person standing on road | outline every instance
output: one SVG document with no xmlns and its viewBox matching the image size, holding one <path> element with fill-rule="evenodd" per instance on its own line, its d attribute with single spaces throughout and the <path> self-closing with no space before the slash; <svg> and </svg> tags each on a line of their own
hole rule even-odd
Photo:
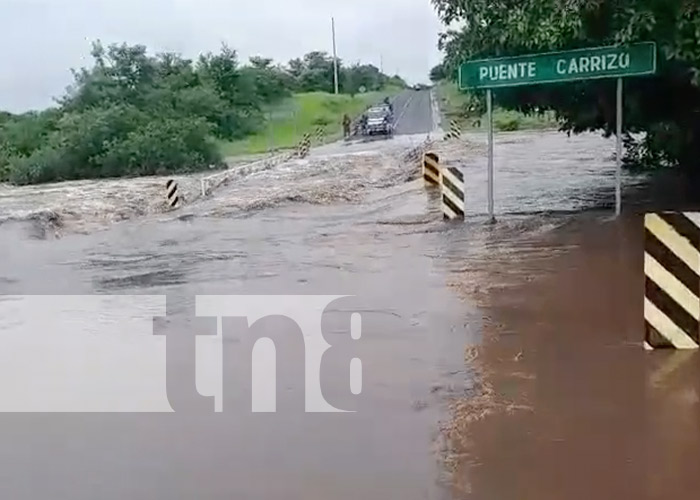
<svg viewBox="0 0 700 500">
<path fill-rule="evenodd" d="M 343 123 L 344 137 L 346 138 L 350 137 L 351 133 L 351 120 L 350 118 L 346 113 L 343 118 Z"/>
<path fill-rule="evenodd" d="M 360 119 L 360 132 L 363 136 L 366 132 L 368 119 L 367 112 L 363 113 Z"/>
</svg>

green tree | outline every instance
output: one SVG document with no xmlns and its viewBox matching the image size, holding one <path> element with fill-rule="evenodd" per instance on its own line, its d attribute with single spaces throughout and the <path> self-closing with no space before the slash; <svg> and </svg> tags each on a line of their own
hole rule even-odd
<svg viewBox="0 0 700 500">
<path fill-rule="evenodd" d="M 291 94 L 291 90 L 293 86 L 293 79 L 286 72 L 283 68 L 272 65 L 272 59 L 257 57 L 251 57 L 249 66 L 245 67 L 241 70 L 245 77 L 252 81 L 257 95 L 261 102 L 268 104 L 277 102 Z"/>
<path fill-rule="evenodd" d="M 299 85 L 301 90 L 306 92 L 319 91 L 332 92 L 334 89 L 334 67 L 333 58 L 329 56 L 326 52 L 316 51 L 305 54 L 303 58 L 303 68 L 299 78 Z M 339 64 L 339 72 L 340 70 L 340 61 Z"/>
<path fill-rule="evenodd" d="M 652 40 L 658 43 L 659 73 L 653 77 L 626 80 L 625 128 L 627 133 L 646 132 L 645 137 L 638 143 L 628 135 L 627 141 L 632 147 L 630 160 L 651 165 L 676 164 L 695 165 L 700 154 L 700 6 L 696 0 L 469 0 L 431 0 L 447 26 L 458 22 L 463 28 L 445 31 L 439 43 L 446 54 L 445 64 L 449 74 L 454 74 L 459 63 L 467 59 L 499 56 Z M 553 109 L 563 121 L 563 129 L 576 132 L 587 130 L 603 130 L 607 135 L 613 132 L 615 120 L 615 101 L 614 82 L 603 80 L 560 85 L 546 85 L 497 91 L 496 95 L 500 105 L 527 112 L 536 109 Z"/>
<path fill-rule="evenodd" d="M 4 144 L 6 150 L 10 150 L 20 155 L 28 155 L 40 148 L 47 138 L 50 133 L 55 130 L 56 124 L 60 116 L 59 110 L 53 109 L 49 109 L 41 112 L 31 112 L 20 115 L 12 116 L 0 126 L 0 145 Z"/>
<path fill-rule="evenodd" d="M 374 91 L 382 89 L 389 78 L 382 74 L 379 69 L 372 65 L 363 65 L 357 64 L 352 66 L 344 68 L 342 72 L 343 78 L 342 90 L 353 95 L 362 87 L 369 91 Z"/>
<path fill-rule="evenodd" d="M 431 69 L 429 76 L 432 82 L 438 82 L 447 79 L 448 74 L 443 64 L 438 64 Z"/>
<path fill-rule="evenodd" d="M 74 84 L 68 88 L 67 93 L 59 102 L 63 108 L 74 111 L 96 106 L 124 103 L 147 105 L 147 90 L 154 85 L 158 70 L 158 61 L 148 56 L 146 48 L 141 45 L 129 46 L 125 44 L 117 45 L 111 45 L 105 49 L 99 41 L 93 44 L 92 53 L 94 64 L 93 68 L 74 71 Z"/>
<path fill-rule="evenodd" d="M 296 58 L 289 61 L 288 65 L 290 74 L 296 79 L 300 79 L 301 75 L 305 69 L 305 65 L 303 60 L 299 58 Z"/>
<path fill-rule="evenodd" d="M 206 120 L 199 118 L 176 118 L 159 121 L 152 121 L 132 132 L 122 139 L 116 138 L 109 142 L 102 155 L 97 159 L 101 167 L 101 176 L 126 175 L 142 176 L 147 175 L 160 175 L 173 172 L 193 172 L 220 163 L 218 152 L 210 134 L 210 125 Z"/>
<path fill-rule="evenodd" d="M 273 63 L 272 59 L 256 56 L 245 65 L 240 64 L 235 51 L 224 45 L 218 53 L 206 53 L 194 61 L 173 53 L 149 54 L 144 46 L 122 44 L 105 46 L 98 42 L 92 45 L 92 64 L 73 72 L 74 80 L 55 107 L 44 111 L 15 115 L 0 112 L 0 182 L 9 181 L 20 184 L 129 175 L 164 174 L 168 172 L 188 172 L 221 162 L 214 139 L 228 140 L 242 138 L 261 129 L 264 123 L 263 110 L 290 95 L 292 91 L 333 91 L 333 60 L 324 52 L 312 52 L 289 62 L 289 69 Z M 358 65 L 350 69 L 353 91 L 362 84 L 369 89 L 380 89 L 389 79 L 372 66 Z"/>
<path fill-rule="evenodd" d="M 228 139 L 246 136 L 260 126 L 262 116 L 259 111 L 264 90 L 258 89 L 256 80 L 240 71 L 234 51 L 224 46 L 219 54 L 206 54 L 196 64 L 176 54 L 168 53 L 150 57 L 143 46 L 112 45 L 107 48 L 96 42 L 92 49 L 93 65 L 74 72 L 75 80 L 55 109 L 13 117 L 0 125 L 0 178 L 20 184 L 123 175 L 142 175 L 172 171 L 189 171 L 220 162 L 212 137 Z"/>
<path fill-rule="evenodd" d="M 392 76 L 387 79 L 386 84 L 389 85 L 402 88 L 406 88 L 409 86 L 406 82 L 400 75 L 396 74 L 397 75 Z"/>
</svg>

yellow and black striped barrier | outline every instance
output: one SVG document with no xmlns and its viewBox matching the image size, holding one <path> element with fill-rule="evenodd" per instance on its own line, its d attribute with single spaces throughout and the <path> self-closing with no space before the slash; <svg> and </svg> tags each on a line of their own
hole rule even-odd
<svg viewBox="0 0 700 500">
<path fill-rule="evenodd" d="M 644 269 L 645 273 L 645 292 L 644 303 L 645 337 L 644 347 L 649 350 L 658 348 L 697 349 L 700 345 L 700 212 L 664 212 L 646 214 L 645 219 Z"/>
<path fill-rule="evenodd" d="M 440 170 L 440 174 L 442 189 L 442 206 L 443 218 L 451 220 L 456 219 L 464 219 L 465 215 L 465 199 L 464 176 L 462 171 L 457 167 L 443 166 Z"/>
<path fill-rule="evenodd" d="M 303 137 L 297 148 L 297 157 L 302 158 L 306 158 L 310 152 L 311 144 L 311 137 L 309 133 L 305 133 Z"/>
<path fill-rule="evenodd" d="M 430 152 L 426 152 L 423 156 L 423 177 L 427 187 L 440 185 L 440 175 L 439 158 L 437 154 Z"/>
<path fill-rule="evenodd" d="M 459 139 L 460 138 L 462 134 L 461 129 L 459 125 L 455 120 L 451 120 L 450 124 L 450 128 L 446 135 L 445 136 L 445 140 L 455 139 Z"/>
<path fill-rule="evenodd" d="M 315 133 L 317 143 L 320 145 L 324 143 L 325 137 L 325 131 L 324 127 L 318 126 Z"/>
<path fill-rule="evenodd" d="M 178 184 L 173 180 L 171 179 L 166 182 L 166 196 L 168 204 L 171 208 L 176 208 L 180 201 L 178 194 Z"/>
</svg>

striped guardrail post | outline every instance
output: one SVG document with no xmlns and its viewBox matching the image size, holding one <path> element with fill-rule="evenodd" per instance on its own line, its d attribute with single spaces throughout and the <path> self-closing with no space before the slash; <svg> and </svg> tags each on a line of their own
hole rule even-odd
<svg viewBox="0 0 700 500">
<path fill-rule="evenodd" d="M 648 350 L 657 348 L 696 349 L 700 346 L 700 212 L 663 212 L 646 214 L 644 222 L 645 233 L 644 254 L 645 287 L 644 304 L 645 336 L 644 348 Z"/>
<path fill-rule="evenodd" d="M 446 135 L 445 136 L 445 140 L 454 139 L 458 139 L 460 138 L 462 133 L 459 125 L 456 120 L 451 120 L 450 123 L 450 128 Z"/>
<path fill-rule="evenodd" d="M 309 133 L 305 133 L 298 147 L 297 152 L 297 156 L 300 158 L 306 158 L 309 153 L 311 145 L 311 137 Z"/>
<path fill-rule="evenodd" d="M 439 159 L 438 155 L 432 152 L 426 152 L 423 156 L 423 165 L 422 172 L 426 187 L 439 186 L 440 184 Z"/>
<path fill-rule="evenodd" d="M 319 145 L 322 144 L 325 138 L 325 131 L 324 127 L 319 126 L 316 130 L 316 140 Z"/>
<path fill-rule="evenodd" d="M 443 218 L 451 220 L 456 219 L 465 219 L 465 196 L 464 175 L 460 168 L 451 166 L 442 166 L 440 169 L 440 175 L 442 190 L 442 206 Z"/>
<path fill-rule="evenodd" d="M 180 201 L 178 194 L 178 184 L 173 180 L 171 179 L 166 182 L 166 197 L 168 204 L 171 208 L 176 208 Z"/>
</svg>

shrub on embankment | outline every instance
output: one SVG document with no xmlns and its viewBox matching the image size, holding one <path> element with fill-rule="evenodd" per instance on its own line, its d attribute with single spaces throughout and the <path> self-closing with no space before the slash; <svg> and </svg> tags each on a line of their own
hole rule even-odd
<svg viewBox="0 0 700 500">
<path fill-rule="evenodd" d="M 240 65 L 235 52 L 224 46 L 218 54 L 206 54 L 193 61 L 171 53 L 149 56 L 144 46 L 113 45 L 106 48 L 98 43 L 92 49 L 93 66 L 74 72 L 74 83 L 52 109 L 16 115 L 0 112 L 0 182 L 27 184 L 67 180 L 191 172 L 222 164 L 222 151 L 218 144 L 243 139 L 265 129 L 266 110 L 279 104 L 299 90 L 318 91 L 332 88 L 332 59 L 321 52 L 314 52 L 287 68 L 273 65 L 270 59 L 253 57 L 248 65 Z M 354 95 L 356 84 L 378 91 L 394 80 L 367 65 L 341 68 L 342 90 Z"/>
<path fill-rule="evenodd" d="M 5 179 L 16 184 L 26 184 L 77 179 L 158 174 L 197 170 L 221 161 L 213 137 L 233 138 L 253 131 L 260 120 L 257 90 L 252 86 L 245 87 L 245 78 L 238 66 L 235 53 L 224 47 L 219 54 L 202 56 L 196 64 L 171 53 L 150 57 L 143 46 L 113 45 L 106 49 L 97 43 L 92 50 L 93 67 L 74 72 L 75 83 L 52 109 L 9 117 L 0 126 L 0 160 Z"/>
<path fill-rule="evenodd" d="M 485 101 L 482 96 L 470 92 L 460 91 L 454 81 L 440 80 L 436 86 L 443 118 L 442 128 L 448 131 L 450 122 L 454 120 L 464 129 L 486 126 Z M 497 105 L 494 109 L 494 129 L 498 131 L 509 131 L 547 129 L 557 129 L 560 125 L 552 111 L 539 113 L 532 110 L 528 113 L 505 109 Z M 434 68 L 433 72 L 437 73 Z"/>
</svg>

